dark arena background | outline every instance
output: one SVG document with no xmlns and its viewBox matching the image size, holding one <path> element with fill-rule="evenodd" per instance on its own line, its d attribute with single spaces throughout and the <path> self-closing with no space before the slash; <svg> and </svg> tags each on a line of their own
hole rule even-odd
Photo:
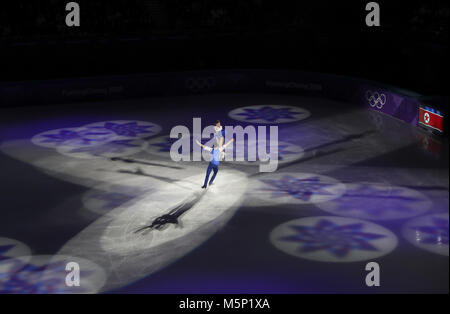
<svg viewBox="0 0 450 314">
<path fill-rule="evenodd" d="M 448 45 L 448 1 L 360 1 L 176 0 L 78 1 L 38 0 L 34 1 L 2 1 L 0 9 L 0 293 L 109 293 L 188 294 L 190 298 L 173 297 L 172 308 L 202 308 L 201 300 L 213 300 L 212 294 L 264 294 L 248 304 L 236 296 L 233 303 L 215 303 L 210 311 L 228 307 L 276 307 L 272 294 L 329 293 L 335 294 L 410 293 L 449 294 Z M 220 120 L 225 140 L 234 139 L 219 166 L 214 184 L 201 189 L 213 151 L 201 160 L 175 159 L 170 152 L 182 139 L 189 158 L 200 150 L 194 139 L 212 147 L 217 133 L 198 133 L 215 125 Z M 261 171 L 268 163 L 261 149 L 267 152 L 276 129 L 276 170 Z M 245 137 L 231 135 L 227 127 L 250 129 Z M 177 126 L 189 133 L 182 137 L 175 131 Z M 252 159 L 251 148 L 257 148 L 257 159 Z M 253 129 L 259 137 L 251 139 Z M 245 148 L 239 156 L 238 145 Z"/>
</svg>

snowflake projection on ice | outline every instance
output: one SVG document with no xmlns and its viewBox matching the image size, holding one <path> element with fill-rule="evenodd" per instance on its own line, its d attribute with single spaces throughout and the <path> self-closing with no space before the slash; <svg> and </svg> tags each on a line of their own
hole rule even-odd
<svg viewBox="0 0 450 314">
<path fill-rule="evenodd" d="M 142 150 L 142 146 L 145 138 L 152 136 L 160 132 L 161 127 L 151 122 L 122 120 L 116 121 L 106 121 L 93 123 L 79 128 L 71 128 L 52 130 L 41 133 L 33 137 L 31 141 L 37 145 L 49 148 L 55 148 L 58 152 L 71 157 L 88 159 L 102 157 L 110 158 L 115 157 L 128 156 L 136 153 Z"/>
<path fill-rule="evenodd" d="M 74 130 L 70 129 L 60 129 L 62 130 L 57 130 L 50 132 L 45 133 L 40 135 L 42 139 L 41 139 L 40 143 L 44 145 L 45 144 L 47 144 L 52 146 L 56 146 L 68 140 L 72 140 L 80 138 L 80 136 L 78 132 Z"/>
<path fill-rule="evenodd" d="M 110 130 L 114 131 L 117 135 L 122 136 L 132 137 L 136 137 L 142 134 L 147 134 L 150 132 L 149 128 L 153 127 L 151 126 L 139 126 L 137 122 L 122 123 L 114 123 L 108 122 L 110 123 L 105 123 L 104 128 Z"/>
<path fill-rule="evenodd" d="M 59 263 L 57 264 L 38 266 L 30 264 L 24 264 L 22 267 L 18 266 L 19 270 L 12 272 L 12 274 L 0 282 L 0 293 L 27 294 L 44 294 L 51 293 L 60 294 L 69 292 L 69 287 L 60 285 L 60 279 L 52 278 L 43 278 L 41 279 L 43 271 L 48 267 L 59 268 L 64 271 L 65 265 Z M 75 293 L 82 293 L 83 290 L 78 287 L 75 287 L 71 290 Z M 59 273 L 63 275 L 62 271 Z"/>
<path fill-rule="evenodd" d="M 160 132 L 161 127 L 151 122 L 140 121 L 120 120 L 115 121 L 109 121 L 99 122 L 91 124 L 86 125 L 83 127 L 93 130 L 106 130 L 114 132 L 118 137 L 118 139 L 128 139 L 141 138 L 146 137 L 153 136 Z"/>
<path fill-rule="evenodd" d="M 267 106 L 261 108 L 257 109 L 244 109 L 244 112 L 236 115 L 246 116 L 245 117 L 246 120 L 252 120 L 263 119 L 269 122 L 274 122 L 280 119 L 292 119 L 298 113 L 292 112 L 290 108 L 281 108 L 279 109 Z"/>
<path fill-rule="evenodd" d="M 0 267 L 3 271 L 0 277 L 0 293 L 5 294 L 46 294 L 95 293 L 99 291 L 106 281 L 106 276 L 103 270 L 97 265 L 87 260 L 74 257 L 64 256 L 38 256 L 29 256 L 30 262 L 25 262 L 20 259 L 16 259 L 0 262 Z M 70 263 L 77 263 L 80 271 L 80 286 L 67 286 L 66 279 L 69 273 L 65 267 Z"/>
<path fill-rule="evenodd" d="M 268 158 L 273 154 L 278 153 L 278 164 L 284 163 L 291 162 L 302 158 L 304 154 L 303 148 L 297 145 L 284 142 L 278 142 L 278 146 L 271 149 L 269 141 L 266 141 L 266 146 L 265 150 L 266 155 L 260 157 L 258 151 L 260 145 L 258 141 L 251 141 L 245 140 L 242 144 L 238 142 L 235 144 L 234 149 L 232 153 L 227 153 L 227 159 L 225 160 L 235 163 L 244 163 L 250 165 L 258 165 L 261 163 L 268 162 Z M 250 152 L 249 147 L 250 149 L 254 148 L 254 157 Z M 233 160 L 228 160 L 229 156 L 233 158 Z"/>
<path fill-rule="evenodd" d="M 88 159 L 101 157 L 106 158 L 111 158 L 116 157 L 127 156 L 135 154 L 141 151 L 143 147 L 144 142 L 139 139 L 128 139 L 126 140 L 117 140 L 106 143 L 102 145 L 89 147 L 81 147 L 75 148 L 66 146 L 60 147 L 56 150 L 60 153 L 71 157 Z"/>
<path fill-rule="evenodd" d="M 15 245 L 11 244 L 7 245 L 0 245 L 0 261 L 3 260 L 7 259 L 10 257 L 6 257 L 6 253 L 11 250 L 11 249 L 15 247 Z"/>
<path fill-rule="evenodd" d="M 433 226 L 418 226 L 412 227 L 416 230 L 424 235 L 422 243 L 429 244 L 440 244 L 449 245 L 449 219 L 444 219 L 437 217 L 433 217 L 432 220 Z"/>
<path fill-rule="evenodd" d="M 293 220 L 285 223 L 275 228 L 271 233 L 270 238 L 273 245 L 285 253 L 302 258 L 326 262 L 348 262 L 368 260 L 388 254 L 397 246 L 397 238 L 393 233 L 381 226 L 362 220 L 348 218 L 328 216 L 321 217 L 312 217 Z"/>
<path fill-rule="evenodd" d="M 384 235 L 362 232 L 363 224 L 359 223 L 346 225 L 338 225 L 328 220 L 323 219 L 313 226 L 303 226 L 293 225 L 292 228 L 295 234 L 293 235 L 283 237 L 279 240 L 296 242 L 300 245 L 299 250 L 304 253 L 324 250 L 340 258 L 348 255 L 351 250 L 360 250 L 375 251 L 378 249 L 370 243 L 372 242 L 370 241 L 386 237 Z"/>
<path fill-rule="evenodd" d="M 339 197 L 345 192 L 345 185 L 334 179 L 329 177 L 314 174 L 302 173 L 278 173 L 264 176 L 259 179 L 254 180 L 253 184 L 254 188 L 251 195 L 269 203 L 297 204 L 314 203 L 328 201 Z"/>
<path fill-rule="evenodd" d="M 410 218 L 416 216 L 421 215 L 428 211 L 432 203 L 426 196 L 419 192 L 411 189 L 381 184 L 362 182 L 364 183 L 356 183 L 346 184 L 347 189 L 345 194 L 340 198 L 329 202 L 318 204 L 320 208 L 328 212 L 339 215 L 372 220 L 390 220 Z"/>
<path fill-rule="evenodd" d="M 235 120 L 248 122 L 268 124 L 285 123 L 293 122 L 303 120 L 310 116 L 310 112 L 304 109 L 293 106 L 269 105 L 258 105 L 254 106 L 249 106 L 235 109 L 229 112 L 230 117 Z"/>
<path fill-rule="evenodd" d="M 442 214 L 435 214 L 414 218 L 406 223 L 403 228 L 403 234 L 406 239 L 414 245 L 422 249 L 441 255 L 449 256 L 449 213 L 444 213 Z"/>
<path fill-rule="evenodd" d="M 78 147 L 86 147 L 99 145 L 115 139 L 116 135 L 112 131 L 104 130 L 94 130 L 81 127 L 79 128 L 70 128 L 51 130 L 40 133 L 34 136 L 31 140 L 35 145 L 50 148 L 56 148 L 61 146 Z"/>
<path fill-rule="evenodd" d="M 25 256 L 30 254 L 30 249 L 24 244 L 16 240 L 8 238 L 0 238 L 0 261 L 3 261 L 12 258 L 21 256 Z"/>
<path fill-rule="evenodd" d="M 0 260 L 0 294 L 5 292 L 1 291 L 5 289 L 2 288 L 2 284 L 10 280 L 12 274 L 13 274 L 20 270 L 27 263 L 27 259 L 23 261 L 21 258 L 7 258 L 9 259 Z M 29 256 L 28 261 L 30 257 Z"/>
<path fill-rule="evenodd" d="M 271 187 L 264 190 L 272 192 L 272 197 L 276 198 L 281 197 L 288 195 L 304 201 L 308 201 L 315 195 L 334 195 L 326 189 L 333 184 L 320 182 L 320 177 L 315 177 L 303 179 L 299 179 L 292 176 L 287 175 L 278 180 L 261 180 L 265 183 Z"/>
</svg>

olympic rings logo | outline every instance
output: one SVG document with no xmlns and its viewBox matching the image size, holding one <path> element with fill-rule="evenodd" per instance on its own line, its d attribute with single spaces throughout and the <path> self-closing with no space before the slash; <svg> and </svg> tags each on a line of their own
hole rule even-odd
<svg viewBox="0 0 450 314">
<path fill-rule="evenodd" d="M 208 90 L 212 88 L 216 85 L 216 81 L 215 78 L 211 77 L 199 77 L 193 78 L 195 77 L 191 77 L 186 80 L 185 84 L 186 88 L 194 92 L 199 92 L 204 90 Z"/>
<path fill-rule="evenodd" d="M 367 90 L 365 94 L 366 98 L 366 99 L 371 107 L 375 107 L 379 109 L 382 109 L 385 104 L 387 99 L 385 94 L 374 91 L 374 92 Z"/>
</svg>

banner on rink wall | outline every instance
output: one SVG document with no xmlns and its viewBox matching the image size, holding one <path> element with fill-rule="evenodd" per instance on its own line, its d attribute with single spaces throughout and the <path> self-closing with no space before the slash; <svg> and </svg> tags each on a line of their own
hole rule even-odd
<svg viewBox="0 0 450 314">
<path fill-rule="evenodd" d="M 359 103 L 363 104 L 372 110 L 378 111 L 414 125 L 418 125 L 418 110 L 420 103 L 420 95 L 409 92 L 400 93 L 375 85 L 361 85 L 359 93 Z"/>
<path fill-rule="evenodd" d="M 157 96 L 167 96 L 212 93 L 243 92 L 270 93 L 283 93 L 327 98 L 357 105 L 363 105 L 415 125 L 418 125 L 418 113 L 420 102 L 420 95 L 405 91 L 353 78 L 316 73 L 278 70 L 223 70 L 215 71 L 174 72 L 120 76 L 35 81 L 0 83 L 0 106 L 35 105 L 42 105 L 103 100 L 111 100 Z"/>
</svg>

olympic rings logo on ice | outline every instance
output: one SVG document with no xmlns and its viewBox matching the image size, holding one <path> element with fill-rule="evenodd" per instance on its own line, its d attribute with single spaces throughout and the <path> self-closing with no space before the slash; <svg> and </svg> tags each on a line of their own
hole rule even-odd
<svg viewBox="0 0 450 314">
<path fill-rule="evenodd" d="M 212 88 L 216 85 L 216 81 L 214 77 L 191 77 L 187 79 L 186 78 L 185 84 L 186 88 L 192 91 L 197 92 L 205 90 L 208 90 Z"/>
<path fill-rule="evenodd" d="M 375 107 L 379 109 L 382 109 L 386 102 L 387 98 L 385 94 L 374 91 L 374 92 L 370 90 L 367 90 L 365 94 L 366 98 L 366 99 L 371 107 Z"/>
</svg>

